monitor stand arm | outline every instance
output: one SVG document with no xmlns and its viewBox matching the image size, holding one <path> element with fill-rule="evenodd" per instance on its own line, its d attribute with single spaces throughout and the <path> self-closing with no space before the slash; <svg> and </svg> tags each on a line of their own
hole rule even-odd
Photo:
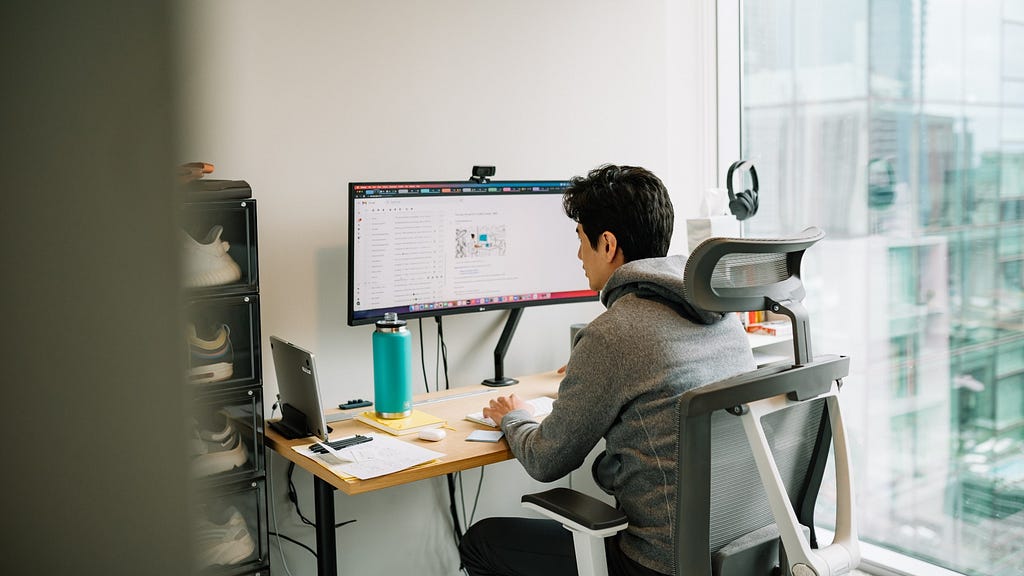
<svg viewBox="0 0 1024 576">
<path fill-rule="evenodd" d="M 523 311 L 522 307 L 518 307 L 509 309 L 509 315 L 494 352 L 495 370 L 495 374 L 494 378 L 489 378 L 482 381 L 482 385 L 493 387 L 499 387 L 517 384 L 518 380 L 504 377 L 503 360 L 515 331 Z"/>
</svg>

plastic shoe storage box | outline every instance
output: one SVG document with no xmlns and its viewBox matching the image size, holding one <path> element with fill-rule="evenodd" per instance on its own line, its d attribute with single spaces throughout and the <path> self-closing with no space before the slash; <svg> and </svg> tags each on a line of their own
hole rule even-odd
<svg viewBox="0 0 1024 576">
<path fill-rule="evenodd" d="M 183 228 L 194 240 L 201 241 L 215 225 L 223 228 L 220 239 L 229 243 L 228 254 L 241 270 L 240 280 L 228 284 L 188 289 L 192 295 L 215 294 L 219 295 L 258 292 L 258 275 L 256 201 L 252 199 L 189 203 L 184 205 L 185 214 Z"/>
<path fill-rule="evenodd" d="M 248 388 L 196 396 L 193 415 L 198 441 L 203 443 L 193 451 L 192 476 L 198 482 L 209 484 L 223 484 L 262 477 L 265 470 L 264 452 L 262 387 Z"/>
<path fill-rule="evenodd" d="M 213 359 L 196 358 L 193 353 L 193 347 L 189 344 L 189 373 L 187 377 L 198 393 L 253 385 L 262 382 L 262 369 L 260 345 L 259 297 L 256 293 L 237 296 L 213 297 L 194 300 L 187 306 L 186 315 L 188 323 L 194 327 L 200 339 L 212 339 L 222 325 L 227 327 L 231 350 L 229 357 Z M 193 369 L 198 369 L 205 363 L 215 363 L 221 360 L 231 365 L 230 375 L 219 374 L 204 378 L 192 374 Z"/>
<path fill-rule="evenodd" d="M 267 503 L 265 478 L 261 478 L 207 490 L 199 494 L 202 504 L 194 513 L 195 533 L 200 540 L 197 552 L 198 559 L 195 573 L 205 576 L 232 576 L 244 574 L 255 576 L 269 573 L 269 547 Z M 239 543 L 232 543 L 231 533 L 224 538 L 203 538 L 203 530 L 225 524 L 235 510 L 244 520 L 244 528 L 251 540 L 238 537 Z M 203 545 L 213 545 L 228 548 L 217 555 L 223 563 L 203 562 L 210 554 L 204 555 Z M 251 542 L 252 551 L 245 555 Z"/>
<path fill-rule="evenodd" d="M 268 545 L 266 470 L 264 439 L 261 338 L 257 244 L 256 200 L 243 199 L 190 202 L 181 206 L 182 250 L 182 296 L 185 333 L 182 342 L 185 358 L 183 379 L 191 394 L 194 424 L 190 469 L 192 492 L 196 508 L 193 529 L 196 563 L 192 573 L 204 576 L 269 576 L 270 564 Z"/>
</svg>

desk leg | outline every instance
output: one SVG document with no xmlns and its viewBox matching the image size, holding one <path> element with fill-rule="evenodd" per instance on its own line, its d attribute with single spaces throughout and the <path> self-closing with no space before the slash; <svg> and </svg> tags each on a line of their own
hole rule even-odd
<svg viewBox="0 0 1024 576">
<path fill-rule="evenodd" d="M 334 486 L 314 475 L 314 496 L 316 529 L 317 571 L 318 576 L 337 576 L 338 572 L 336 540 L 335 535 Z"/>
</svg>

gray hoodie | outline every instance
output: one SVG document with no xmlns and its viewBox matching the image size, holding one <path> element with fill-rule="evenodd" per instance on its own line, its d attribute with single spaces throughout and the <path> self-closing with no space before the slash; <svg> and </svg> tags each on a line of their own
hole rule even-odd
<svg viewBox="0 0 1024 576">
<path fill-rule="evenodd" d="M 579 332 L 553 410 L 539 425 L 523 410 L 509 412 L 500 423 L 513 453 L 533 478 L 546 483 L 560 478 L 577 468 L 603 436 L 608 457 L 616 469 L 611 487 L 630 523 L 619 543 L 628 556 L 647 567 L 666 574 L 672 572 L 672 523 L 674 518 L 677 435 L 676 398 L 684 391 L 754 369 L 755 363 L 740 322 L 734 314 L 718 314 L 694 309 L 682 296 L 684 256 L 631 261 L 613 272 L 600 297 L 607 310 Z"/>
</svg>

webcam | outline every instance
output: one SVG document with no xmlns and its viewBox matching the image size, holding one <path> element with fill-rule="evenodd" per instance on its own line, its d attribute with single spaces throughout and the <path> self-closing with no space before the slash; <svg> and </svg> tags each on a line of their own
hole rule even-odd
<svg viewBox="0 0 1024 576">
<path fill-rule="evenodd" d="M 489 181 L 490 177 L 495 175 L 496 171 L 495 166 L 473 166 L 471 180 L 480 183 L 485 183 Z"/>
</svg>

